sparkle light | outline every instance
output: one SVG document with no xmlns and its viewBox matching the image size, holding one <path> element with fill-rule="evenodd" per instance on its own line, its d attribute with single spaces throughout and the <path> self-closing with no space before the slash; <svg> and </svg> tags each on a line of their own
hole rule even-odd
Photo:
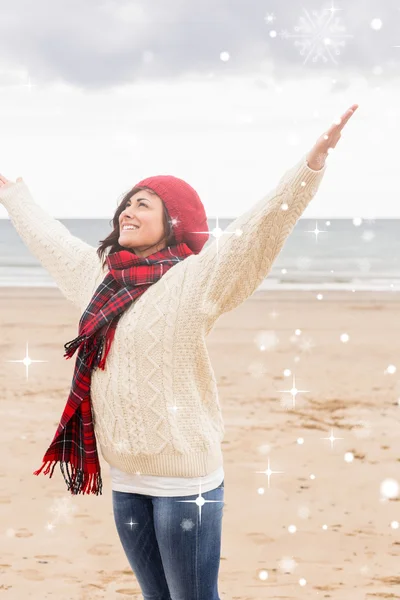
<svg viewBox="0 0 400 600">
<path fill-rule="evenodd" d="M 28 76 L 28 84 L 19 84 L 18 88 L 19 87 L 26 87 L 29 91 L 30 92 L 32 91 L 32 87 L 36 87 L 36 84 L 33 84 L 32 85 L 30 76 Z"/>
<path fill-rule="evenodd" d="M 205 500 L 201 493 L 201 482 L 200 485 L 199 495 L 195 500 L 191 500 L 177 501 L 175 502 L 184 503 L 194 503 L 198 506 L 199 510 L 199 519 L 200 525 L 201 527 L 201 522 L 202 508 L 204 504 L 211 503 L 222 503 L 223 505 L 224 501 L 222 499 L 221 501 L 215 500 Z"/>
<path fill-rule="evenodd" d="M 224 62 L 225 62 L 229 61 L 230 57 L 230 54 L 227 52 L 225 51 L 220 53 L 220 59 Z"/>
<path fill-rule="evenodd" d="M 307 582 L 306 579 L 302 578 L 299 581 L 300 586 L 304 587 L 305 586 Z"/>
<path fill-rule="evenodd" d="M 344 460 L 349 463 L 353 461 L 354 460 L 354 456 L 352 452 L 346 452 L 344 456 Z"/>
<path fill-rule="evenodd" d="M 264 19 L 267 24 L 272 23 L 276 18 L 274 14 L 272 13 L 267 13 L 267 14 Z"/>
<path fill-rule="evenodd" d="M 124 524 L 130 525 L 131 529 L 132 532 L 132 526 L 138 524 L 138 523 L 132 521 L 132 517 L 130 521 L 130 522 Z"/>
<path fill-rule="evenodd" d="M 293 534 L 296 533 L 297 529 L 298 528 L 294 525 L 289 525 L 288 529 L 289 533 Z"/>
<path fill-rule="evenodd" d="M 292 395 L 293 403 L 293 408 L 295 408 L 295 403 L 296 397 L 298 393 L 306 393 L 310 391 L 308 390 L 298 390 L 295 386 L 295 377 L 293 374 L 293 381 L 292 388 L 289 390 L 278 390 L 278 391 L 286 393 L 287 392 L 291 394 Z"/>
<path fill-rule="evenodd" d="M 268 479 L 268 488 L 270 488 L 270 478 L 272 474 L 281 474 L 285 472 L 278 471 L 274 471 L 270 469 L 270 460 L 268 457 L 268 468 L 264 471 L 257 471 L 257 473 L 262 473 L 267 475 Z"/>
<path fill-rule="evenodd" d="M 390 374 L 394 374 L 395 373 L 397 369 L 395 365 L 389 364 L 385 372 L 386 373 Z"/>
<path fill-rule="evenodd" d="M 342 335 L 341 333 L 340 339 L 343 343 L 347 343 L 349 340 L 350 339 L 348 334 L 347 333 L 343 333 Z"/>
<path fill-rule="evenodd" d="M 319 293 L 318 295 L 317 293 L 317 298 L 318 300 L 322 300 L 323 298 L 323 294 Z"/>
<path fill-rule="evenodd" d="M 396 480 L 391 478 L 387 478 L 381 483 L 380 490 L 381 496 L 388 499 L 393 499 L 399 497 L 399 484 Z"/>
<path fill-rule="evenodd" d="M 168 410 L 169 410 L 175 414 L 176 414 L 178 410 L 182 408 L 183 407 L 178 407 L 175 403 L 173 406 L 169 407 L 168 406 Z"/>
<path fill-rule="evenodd" d="M 297 444 L 302 445 L 304 444 L 304 438 L 301 438 L 301 437 L 297 439 Z"/>
<path fill-rule="evenodd" d="M 319 230 L 317 225 L 317 221 L 316 220 L 316 225 L 314 230 L 310 231 L 307 231 L 305 232 L 314 233 L 316 237 L 316 242 L 318 242 L 318 235 L 321 233 L 328 232 L 324 230 Z"/>
<path fill-rule="evenodd" d="M 400 524 L 399 523 L 398 521 L 392 521 L 391 524 L 391 528 L 394 529 L 399 529 Z"/>
<path fill-rule="evenodd" d="M 216 240 L 217 248 L 217 261 L 219 257 L 219 239 L 224 235 L 235 235 L 239 237 L 243 234 L 242 230 L 238 228 L 234 231 L 229 230 L 229 226 L 228 225 L 227 230 L 223 231 L 219 226 L 219 217 L 217 214 L 216 219 L 216 227 L 211 231 L 200 231 L 190 232 L 193 233 L 200 234 L 209 235 L 213 236 Z M 171 221 L 172 224 L 179 222 L 177 218 L 174 217 Z"/>
<path fill-rule="evenodd" d="M 334 441 L 341 439 L 344 439 L 342 438 L 336 438 L 333 434 L 333 429 L 331 429 L 331 435 L 329 437 L 325 438 L 319 438 L 321 439 L 325 439 L 330 440 L 331 444 L 331 449 L 333 449 L 333 445 Z"/>
<path fill-rule="evenodd" d="M 263 581 L 267 580 L 268 578 L 268 572 L 264 569 L 259 572 L 259 579 Z"/>
<path fill-rule="evenodd" d="M 33 360 L 29 357 L 28 352 L 28 342 L 26 342 L 26 355 L 24 359 L 20 360 L 8 360 L 4 362 L 14 362 L 16 363 L 21 362 L 25 365 L 26 369 L 26 378 L 28 381 L 28 374 L 29 376 L 28 370 L 29 366 L 33 363 L 47 362 L 49 361 L 39 360 Z"/>
<path fill-rule="evenodd" d="M 382 20 L 378 18 L 374 18 L 371 22 L 370 25 L 373 30 L 378 31 L 382 28 L 383 23 Z"/>
</svg>

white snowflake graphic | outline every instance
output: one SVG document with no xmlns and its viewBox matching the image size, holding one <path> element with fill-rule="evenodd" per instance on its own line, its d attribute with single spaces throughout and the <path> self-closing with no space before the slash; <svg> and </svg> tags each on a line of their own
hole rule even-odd
<svg viewBox="0 0 400 600">
<path fill-rule="evenodd" d="M 327 9 L 309 11 L 303 8 L 304 15 L 299 18 L 298 24 L 294 29 L 294 34 L 285 30 L 280 34 L 283 39 L 294 39 L 294 45 L 300 49 L 300 55 L 305 57 L 303 64 L 307 63 L 311 59 L 315 63 L 321 60 L 325 63 L 331 61 L 335 64 L 338 64 L 336 58 L 341 55 L 341 50 L 346 46 L 346 38 L 354 37 L 346 32 L 346 28 L 341 22 L 340 18 L 335 16 L 335 12 L 342 9 L 335 8 L 333 5 Z"/>
<path fill-rule="evenodd" d="M 194 527 L 194 522 L 191 520 L 193 519 L 185 518 L 184 518 L 181 523 L 181 527 L 183 531 L 189 531 L 193 529 Z"/>
<path fill-rule="evenodd" d="M 72 517 L 78 508 L 76 504 L 74 504 L 69 496 L 62 496 L 53 500 L 53 503 L 50 509 L 51 512 L 56 515 L 56 521 L 64 521 L 68 523 L 72 523 Z"/>
</svg>

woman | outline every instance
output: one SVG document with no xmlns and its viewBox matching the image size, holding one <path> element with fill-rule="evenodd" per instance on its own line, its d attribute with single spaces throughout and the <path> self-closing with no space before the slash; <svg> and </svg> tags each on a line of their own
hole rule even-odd
<svg viewBox="0 0 400 600">
<path fill-rule="evenodd" d="M 70 394 L 52 442 L 44 456 L 42 467 L 33 473 L 52 474 L 58 461 L 70 493 L 101 493 L 102 485 L 97 445 L 111 469 L 113 509 L 116 527 L 129 562 L 139 582 L 145 600 L 219 600 L 218 581 L 224 496 L 224 476 L 221 446 L 225 429 L 214 375 L 204 340 L 220 315 L 231 310 L 251 296 L 269 272 L 288 235 L 315 194 L 325 172 L 328 150 L 336 146 L 343 128 L 358 107 L 354 104 L 316 143 L 309 153 L 282 177 L 275 189 L 227 227 L 222 237 L 201 251 L 208 238 L 207 218 L 201 200 L 193 188 L 182 180 L 171 176 L 155 176 L 141 181 L 124 196 L 113 218 L 114 231 L 96 249 L 76 237 L 35 203 L 21 177 L 14 183 L 0 175 L 0 201 L 9 212 L 10 219 L 26 245 L 55 280 L 63 295 L 82 311 L 77 338 L 65 345 L 67 359 L 78 350 Z M 104 263 L 99 260 L 109 250 Z"/>
</svg>

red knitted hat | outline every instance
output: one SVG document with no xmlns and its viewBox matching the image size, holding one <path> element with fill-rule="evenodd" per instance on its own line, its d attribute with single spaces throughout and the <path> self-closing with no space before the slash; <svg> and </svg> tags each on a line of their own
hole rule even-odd
<svg viewBox="0 0 400 600">
<path fill-rule="evenodd" d="M 175 238 L 177 244 L 184 242 L 195 254 L 199 253 L 209 238 L 209 230 L 205 210 L 198 194 L 188 183 L 181 179 L 170 175 L 160 175 L 146 178 L 135 185 L 140 186 L 146 186 L 155 192 L 164 202 L 168 210 Z"/>
</svg>

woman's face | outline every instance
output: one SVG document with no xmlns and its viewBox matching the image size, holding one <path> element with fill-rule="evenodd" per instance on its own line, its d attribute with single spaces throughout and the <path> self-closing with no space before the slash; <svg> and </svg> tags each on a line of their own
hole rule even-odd
<svg viewBox="0 0 400 600">
<path fill-rule="evenodd" d="M 164 248 L 166 244 L 163 220 L 163 203 L 159 196 L 146 190 L 142 190 L 133 195 L 127 202 L 125 208 L 119 216 L 119 237 L 118 242 L 120 246 L 134 251 L 136 255 L 144 258 Z M 123 229 L 123 225 L 128 225 L 138 226 L 138 229 Z"/>
</svg>

